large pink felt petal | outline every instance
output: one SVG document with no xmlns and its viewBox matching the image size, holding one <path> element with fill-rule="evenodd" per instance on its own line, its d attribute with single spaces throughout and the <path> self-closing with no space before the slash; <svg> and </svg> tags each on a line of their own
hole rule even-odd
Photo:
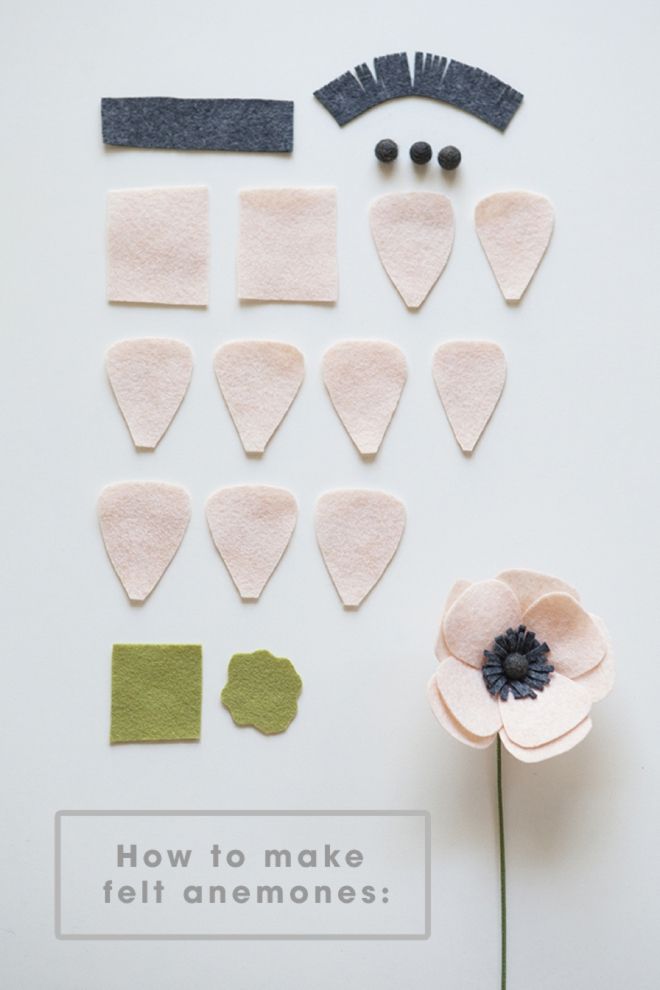
<svg viewBox="0 0 660 990">
<path fill-rule="evenodd" d="M 445 267 L 452 248 L 454 233 L 453 211 L 450 200 L 442 194 L 433 192 L 388 193 L 373 202 L 370 208 L 370 225 L 375 244 L 383 266 L 408 308 L 418 308 L 424 301 Z"/>
<path fill-rule="evenodd" d="M 606 652 L 602 661 L 588 672 L 576 678 L 575 682 L 586 688 L 590 695 L 593 703 L 603 700 L 612 690 L 615 679 L 615 666 L 612 642 L 602 619 L 593 615 L 591 617 L 598 627 L 606 643 Z"/>
<path fill-rule="evenodd" d="M 503 295 L 507 301 L 517 301 L 522 297 L 547 248 L 553 230 L 554 212 L 552 205 L 546 197 L 525 191 L 513 191 L 494 194 L 480 201 L 475 209 L 475 222 L 478 236 Z"/>
<path fill-rule="evenodd" d="M 489 736 L 500 730 L 502 722 L 498 701 L 488 692 L 481 672 L 450 656 L 440 664 L 436 674 L 437 686 L 447 707 L 456 720 L 469 732 L 477 736 Z"/>
<path fill-rule="evenodd" d="M 457 740 L 476 749 L 484 749 L 491 745 L 496 735 L 485 737 L 474 736 L 462 727 L 453 716 L 447 707 L 439 691 L 435 673 L 428 683 L 427 694 L 432 711 L 438 721 L 443 727 L 448 732 Z"/>
<path fill-rule="evenodd" d="M 243 600 L 257 600 L 288 546 L 297 518 L 297 504 L 293 495 L 285 489 L 258 485 L 247 485 L 219 489 L 208 498 L 206 505 L 206 516 L 213 540 Z"/>
<path fill-rule="evenodd" d="M 457 600 L 448 611 L 443 623 L 443 629 L 445 641 L 452 655 L 480 669 L 484 662 L 484 650 L 489 649 L 496 636 L 501 635 L 510 627 L 516 627 L 521 621 L 521 611 L 517 598 L 506 584 L 496 580 L 488 580 L 472 584 Z"/>
<path fill-rule="evenodd" d="M 548 662 L 553 664 L 557 671 L 573 678 L 585 673 L 594 667 L 604 658 L 606 643 L 602 633 L 592 618 L 572 596 L 562 592 L 553 592 L 538 599 L 523 615 L 523 623 L 535 633 L 540 642 L 546 642 L 550 648 Z"/>
<path fill-rule="evenodd" d="M 504 729 L 511 740 L 521 746 L 528 748 L 544 745 L 567 733 L 587 717 L 591 708 L 591 699 L 587 690 L 561 674 L 553 673 L 550 682 L 535 698 L 516 699 L 510 696 L 508 700 L 499 702 Z"/>
<path fill-rule="evenodd" d="M 445 617 L 450 608 L 462 593 L 470 586 L 471 582 L 463 579 L 460 579 L 455 582 L 450 591 L 445 602 L 436 643 L 435 652 L 438 661 L 441 661 L 452 655 L 448 649 L 444 638 L 443 623 Z"/>
<path fill-rule="evenodd" d="M 522 762 L 531 764 L 540 762 L 568 751 L 586 738 L 592 727 L 592 719 L 588 716 L 574 728 L 558 738 L 541 746 L 526 748 L 518 745 L 511 740 L 504 729 L 499 732 L 502 743 L 509 753 Z"/>
<path fill-rule="evenodd" d="M 497 344 L 484 341 L 453 341 L 442 344 L 436 351 L 433 360 L 432 371 L 435 383 L 449 421 L 462 451 L 469 452 L 474 449 L 500 398 L 506 378 L 506 361 L 503 351 Z"/>
<path fill-rule="evenodd" d="M 538 572 L 522 569 L 513 569 L 500 573 L 496 578 L 508 584 L 517 596 L 524 612 L 536 601 L 541 597 L 552 592 L 563 592 L 571 595 L 578 603 L 580 599 L 578 592 L 570 585 L 558 578 Z"/>
<path fill-rule="evenodd" d="M 323 378 L 332 402 L 345 428 L 361 454 L 372 455 L 377 453 L 396 408 L 407 377 L 407 367 L 404 355 L 396 345 L 381 341 L 343 341 L 330 348 L 323 357 Z"/>
<path fill-rule="evenodd" d="M 106 356 L 106 369 L 111 386 L 136 448 L 147 450 L 154 450 L 174 417 L 186 393 L 192 373 L 192 352 L 186 344 L 171 339 L 146 338 L 120 341 L 109 349 Z"/>
<path fill-rule="evenodd" d="M 384 492 L 369 490 L 340 490 L 326 493 L 319 498 L 316 508 L 316 529 L 318 541 L 325 563 L 343 604 L 348 607 L 358 607 L 379 580 L 396 552 L 404 531 L 406 516 L 405 507 L 398 499 Z"/>
<path fill-rule="evenodd" d="M 304 374 L 304 361 L 302 353 L 293 345 L 270 341 L 239 341 L 228 343 L 220 347 L 215 356 L 214 369 L 224 398 L 246 452 L 261 454 L 288 411 L 301 385 Z"/>
<path fill-rule="evenodd" d="M 98 517 L 103 538 L 109 558 L 131 602 L 142 602 L 147 598 L 161 578 L 179 548 L 191 515 L 191 504 L 189 494 L 180 486 L 156 482 L 130 482 L 110 485 L 103 490 L 98 500 Z"/>
</svg>

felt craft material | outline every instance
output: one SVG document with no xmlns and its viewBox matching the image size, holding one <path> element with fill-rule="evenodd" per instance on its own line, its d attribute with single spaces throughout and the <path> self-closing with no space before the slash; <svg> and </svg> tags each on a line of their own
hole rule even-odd
<svg viewBox="0 0 660 990">
<path fill-rule="evenodd" d="M 383 266 L 408 308 L 414 309 L 420 307 L 445 267 L 451 251 L 454 235 L 454 221 L 451 203 L 443 194 L 432 192 L 386 193 L 371 204 L 369 216 L 372 235 Z"/>
<path fill-rule="evenodd" d="M 219 489 L 210 496 L 206 504 L 207 521 L 214 542 L 243 600 L 257 600 L 286 550 L 297 520 L 297 504 L 293 494 L 284 489 L 261 485 L 246 485 Z"/>
<path fill-rule="evenodd" d="M 561 674 L 554 672 L 549 686 L 534 699 L 511 700 L 498 703 L 506 735 L 515 743 L 526 748 L 540 746 L 555 740 L 575 727 L 588 716 L 591 708 L 591 698 L 585 688 Z"/>
<path fill-rule="evenodd" d="M 325 353 L 322 366 L 324 382 L 336 412 L 358 450 L 362 455 L 376 455 L 399 401 L 402 390 L 407 378 L 407 367 L 404 355 L 396 345 L 381 341 L 343 341 L 333 346 Z"/>
<path fill-rule="evenodd" d="M 500 398 L 506 378 L 506 361 L 503 351 L 497 344 L 484 341 L 450 341 L 439 346 L 434 355 L 432 369 L 434 381 L 451 426 L 461 449 L 469 453 L 474 449 Z"/>
<path fill-rule="evenodd" d="M 443 700 L 458 722 L 471 734 L 482 737 L 493 735 L 498 732 L 502 725 L 502 719 L 498 700 L 485 690 L 482 672 L 450 656 L 441 663 L 436 674 L 436 682 Z"/>
<path fill-rule="evenodd" d="M 319 498 L 316 508 L 316 530 L 318 543 L 327 568 L 344 607 L 357 608 L 379 580 L 395 554 L 403 534 L 406 518 L 405 506 L 398 499 L 384 492 L 369 490 L 339 490 L 326 493 Z"/>
<path fill-rule="evenodd" d="M 444 634 L 442 628 L 442 624 L 449 609 L 465 590 L 470 586 L 471 582 L 460 578 L 452 587 L 447 597 L 441 619 L 439 631 L 436 643 L 435 653 L 439 663 L 451 655 L 444 640 Z"/>
<path fill-rule="evenodd" d="M 480 670 L 484 662 L 484 650 L 489 648 L 496 637 L 510 627 L 517 627 L 521 620 L 522 612 L 517 598 L 508 586 L 498 580 L 488 580 L 472 584 L 457 599 L 447 612 L 443 622 L 443 635 L 451 655 Z"/>
<path fill-rule="evenodd" d="M 206 306 L 208 301 L 209 234 L 209 201 L 207 188 L 192 186 L 111 190 L 107 197 L 107 298 L 111 301 L 193 306 Z"/>
<path fill-rule="evenodd" d="M 221 695 L 222 703 L 229 711 L 235 724 L 242 726 L 250 725 L 267 735 L 285 732 L 297 714 L 297 702 L 302 689 L 302 681 L 290 660 L 274 656 L 267 650 L 259 650 L 249 654 L 236 654 L 231 658 L 228 669 L 228 679 Z"/>
<path fill-rule="evenodd" d="M 414 80 L 411 75 L 407 53 L 398 53 L 376 57 L 374 61 L 374 75 L 366 63 L 356 66 L 354 76 L 349 70 L 317 90 L 314 94 L 341 127 L 370 108 L 394 98 L 421 96 L 448 103 L 473 115 L 503 131 L 509 123 L 523 99 L 523 95 L 497 78 L 480 69 L 444 57 L 416 52 L 414 66 Z"/>
<path fill-rule="evenodd" d="M 509 585 L 521 604 L 521 608 L 525 611 L 536 601 L 543 596 L 551 592 L 564 592 L 572 596 L 576 601 L 580 602 L 580 596 L 576 589 L 559 578 L 525 569 L 510 569 L 497 575 L 497 579 Z"/>
<path fill-rule="evenodd" d="M 268 99 L 183 99 L 163 97 L 103 98 L 101 102 L 102 131 L 104 144 L 127 147 L 250 152 L 291 152 L 293 148 L 293 102 Z"/>
<path fill-rule="evenodd" d="M 453 715 L 445 703 L 438 688 L 437 679 L 435 673 L 427 684 L 427 695 L 431 709 L 439 723 L 457 740 L 477 749 L 484 749 L 491 745 L 495 738 L 495 734 L 485 737 L 475 736 L 462 726 Z"/>
<path fill-rule="evenodd" d="M 192 741 L 200 738 L 202 673 L 202 648 L 198 645 L 114 644 L 112 657 L 111 743 L 179 741 Z"/>
<path fill-rule="evenodd" d="M 605 698 L 613 688 L 615 679 L 615 670 L 612 640 L 601 618 L 592 614 L 591 619 L 596 623 L 606 645 L 606 651 L 604 657 L 594 668 L 575 678 L 576 683 L 582 685 L 589 693 L 593 704 Z"/>
<path fill-rule="evenodd" d="M 523 615 L 523 623 L 534 630 L 540 641 L 547 641 L 550 646 L 548 661 L 554 665 L 555 670 L 574 679 L 598 665 L 605 655 L 607 644 L 598 625 L 574 598 L 563 592 L 553 592 L 543 596 L 533 603 Z"/>
<path fill-rule="evenodd" d="M 283 419 L 296 396 L 304 376 L 304 361 L 302 353 L 292 345 L 270 341 L 236 341 L 221 346 L 215 355 L 214 368 L 219 385 L 245 451 L 251 454 L 263 453 L 271 437 Z"/>
<path fill-rule="evenodd" d="M 534 748 L 525 748 L 513 742 L 504 730 L 500 730 L 500 738 L 505 748 L 516 758 L 525 763 L 537 763 L 543 760 L 559 755 L 571 749 L 586 738 L 593 726 L 592 719 L 588 716 L 573 729 L 548 743 Z"/>
<path fill-rule="evenodd" d="M 146 338 L 120 341 L 110 348 L 106 356 L 106 369 L 111 386 L 136 448 L 144 450 L 154 450 L 173 419 L 187 391 L 192 372 L 192 352 L 186 344 L 171 339 Z"/>
<path fill-rule="evenodd" d="M 98 514 L 101 531 L 109 558 L 131 602 L 142 602 L 150 595 L 178 550 L 190 519 L 191 505 L 189 494 L 180 486 L 156 482 L 128 482 L 110 485 L 103 490 L 98 500 Z"/>
<path fill-rule="evenodd" d="M 514 191 L 493 194 L 478 202 L 475 212 L 475 223 L 478 236 L 505 300 L 516 301 L 521 299 L 548 246 L 554 225 L 554 211 L 551 203 L 546 197 L 526 191 Z"/>
<path fill-rule="evenodd" d="M 336 190 L 332 188 L 276 188 L 270 189 L 249 189 L 240 191 L 240 225 L 237 270 L 237 296 L 243 300 L 305 302 L 336 302 L 338 293 L 337 254 L 337 215 Z"/>
</svg>

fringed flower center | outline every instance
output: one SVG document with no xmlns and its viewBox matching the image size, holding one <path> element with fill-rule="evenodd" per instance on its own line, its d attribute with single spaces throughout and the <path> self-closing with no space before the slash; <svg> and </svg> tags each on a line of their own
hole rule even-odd
<svg viewBox="0 0 660 990">
<path fill-rule="evenodd" d="M 549 682 L 554 667 L 546 662 L 546 655 L 550 652 L 547 643 L 540 643 L 532 630 L 528 630 L 526 626 L 520 625 L 516 630 L 509 628 L 506 632 L 495 639 L 490 649 L 483 652 L 485 660 L 482 671 L 487 690 L 494 696 L 506 701 L 511 693 L 515 699 L 537 697 L 536 691 L 542 691 Z"/>
</svg>

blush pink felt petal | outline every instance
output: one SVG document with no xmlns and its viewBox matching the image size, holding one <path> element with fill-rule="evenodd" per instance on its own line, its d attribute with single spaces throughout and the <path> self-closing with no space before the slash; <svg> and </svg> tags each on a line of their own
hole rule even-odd
<svg viewBox="0 0 660 990">
<path fill-rule="evenodd" d="M 503 351 L 497 344 L 484 341 L 453 341 L 442 344 L 436 351 L 433 360 L 432 371 L 435 384 L 451 426 L 462 450 L 469 453 L 474 449 L 500 398 L 506 378 L 506 361 Z"/>
<path fill-rule="evenodd" d="M 511 697 L 506 701 L 499 700 L 499 704 L 503 725 L 508 736 L 514 743 L 526 748 L 541 746 L 558 738 L 571 730 L 589 715 L 592 703 L 588 690 L 559 673 L 553 673 L 550 682 L 535 698 L 516 699 Z"/>
<path fill-rule="evenodd" d="M 371 204 L 369 216 L 372 235 L 383 266 L 408 308 L 414 309 L 421 306 L 444 269 L 452 249 L 454 234 L 454 218 L 450 200 L 442 194 L 433 192 L 386 193 Z"/>
<path fill-rule="evenodd" d="M 567 752 L 586 738 L 592 728 L 592 718 L 587 717 L 571 730 L 553 741 L 537 747 L 527 748 L 518 745 L 511 740 L 504 729 L 500 731 L 500 738 L 503 745 L 510 754 L 522 762 L 531 764 L 540 762 Z"/>
<path fill-rule="evenodd" d="M 463 579 L 458 579 L 454 584 L 450 590 L 445 603 L 436 644 L 435 653 L 438 661 L 442 661 L 451 655 L 448 649 L 444 638 L 443 627 L 443 621 L 449 609 L 462 593 L 470 586 L 471 582 Z"/>
<path fill-rule="evenodd" d="M 493 743 L 495 735 L 484 737 L 474 736 L 462 727 L 453 716 L 447 707 L 439 691 L 435 673 L 428 683 L 427 694 L 431 709 L 435 717 L 447 732 L 460 742 L 477 749 L 485 749 Z"/>
<path fill-rule="evenodd" d="M 172 339 L 146 338 L 118 342 L 109 349 L 106 356 L 106 369 L 111 386 L 136 448 L 146 450 L 154 450 L 171 423 L 187 391 L 192 372 L 192 352 L 186 344 Z"/>
<path fill-rule="evenodd" d="M 369 490 L 339 490 L 326 493 L 319 498 L 316 507 L 316 530 L 318 543 L 327 568 L 341 600 L 345 607 L 357 608 L 379 580 L 396 552 L 404 531 L 406 516 L 405 507 L 398 499 L 384 492 Z"/>
<path fill-rule="evenodd" d="M 493 194 L 480 201 L 475 209 L 475 223 L 478 236 L 505 300 L 516 301 L 521 299 L 548 246 L 554 223 L 554 211 L 551 203 L 546 197 L 526 191 L 514 191 Z"/>
<path fill-rule="evenodd" d="M 483 737 L 495 734 L 503 726 L 498 701 L 487 691 L 481 671 L 469 666 L 453 657 L 449 657 L 441 663 L 436 673 L 436 682 L 441 695 L 448 709 L 455 719 L 471 734 Z"/>
<path fill-rule="evenodd" d="M 297 502 L 289 490 L 267 486 L 247 485 L 219 489 L 208 498 L 206 505 L 207 522 L 214 542 L 243 600 L 257 600 L 286 550 L 297 521 Z"/>
<path fill-rule="evenodd" d="M 261 454 L 288 411 L 298 392 L 304 376 L 304 361 L 302 353 L 293 345 L 270 341 L 238 341 L 228 343 L 219 348 L 214 358 L 214 368 L 219 385 L 245 451 L 252 454 Z"/>
<path fill-rule="evenodd" d="M 572 596 L 561 592 L 551 592 L 537 600 L 523 615 L 523 623 L 535 633 L 540 642 L 545 641 L 550 648 L 548 660 L 559 673 L 575 678 L 595 667 L 605 656 L 606 642 L 601 631 L 592 618 Z"/>
<path fill-rule="evenodd" d="M 574 682 L 581 685 L 589 692 L 593 704 L 603 700 L 613 688 L 615 680 L 615 666 L 612 642 L 603 621 L 599 617 L 592 615 L 591 617 L 598 627 L 606 643 L 606 652 L 602 661 L 588 672 L 576 678 Z"/>
<path fill-rule="evenodd" d="M 502 582 L 492 579 L 473 584 L 462 593 L 446 614 L 443 624 L 444 639 L 452 655 L 480 670 L 484 661 L 484 650 L 489 649 L 495 638 L 511 627 L 516 627 L 520 622 L 522 613 L 517 599 L 509 587 Z"/>
<path fill-rule="evenodd" d="M 323 357 L 323 378 L 335 410 L 359 452 L 364 455 L 376 455 L 399 401 L 407 376 L 407 367 L 404 355 L 396 345 L 381 341 L 343 341 L 330 348 Z"/>
<path fill-rule="evenodd" d="M 191 504 L 189 494 L 180 486 L 156 482 L 129 482 L 110 485 L 104 489 L 98 499 L 98 517 L 103 538 L 109 558 L 131 602 L 142 602 L 147 598 L 161 578 L 177 551 L 185 533 L 191 514 Z"/>
<path fill-rule="evenodd" d="M 541 597 L 552 592 L 563 592 L 572 596 L 576 601 L 580 602 L 580 597 L 577 591 L 565 582 L 555 577 L 534 571 L 522 569 L 511 569 L 497 575 L 497 579 L 509 585 L 520 601 L 521 608 L 525 611 L 536 601 Z"/>
</svg>

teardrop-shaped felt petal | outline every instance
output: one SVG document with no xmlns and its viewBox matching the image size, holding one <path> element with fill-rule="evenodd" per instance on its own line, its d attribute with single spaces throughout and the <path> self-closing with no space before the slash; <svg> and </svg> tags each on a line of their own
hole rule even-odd
<svg viewBox="0 0 660 990">
<path fill-rule="evenodd" d="M 583 686 L 589 693 L 593 703 L 603 700 L 613 688 L 615 680 L 615 663 L 612 643 L 608 632 L 602 620 L 598 616 L 592 615 L 591 617 L 598 627 L 606 644 L 606 650 L 605 655 L 599 664 L 586 673 L 576 678 L 575 682 Z"/>
<path fill-rule="evenodd" d="M 346 430 L 361 454 L 372 455 L 377 453 L 396 408 L 407 377 L 406 359 L 400 349 L 391 343 L 380 341 L 342 341 L 329 349 L 323 357 L 323 379 L 334 407 Z"/>
<path fill-rule="evenodd" d="M 435 673 L 428 683 L 427 694 L 431 710 L 438 721 L 447 732 L 460 742 L 477 749 L 484 749 L 491 745 L 496 735 L 485 737 L 474 736 L 462 727 L 453 716 L 447 707 L 439 691 Z"/>
<path fill-rule="evenodd" d="M 472 584 L 453 604 L 444 619 L 443 628 L 445 641 L 453 656 L 480 669 L 484 662 L 484 651 L 490 648 L 495 638 L 503 633 L 510 627 L 516 627 L 520 622 L 522 613 L 517 598 L 506 584 L 492 579 Z"/>
<path fill-rule="evenodd" d="M 176 340 L 155 338 L 118 341 L 108 351 L 106 357 L 106 369 L 111 386 L 136 448 L 147 450 L 154 450 L 174 417 L 186 393 L 192 373 L 192 352 L 186 344 Z"/>
<path fill-rule="evenodd" d="M 443 344 L 436 350 L 433 360 L 432 370 L 435 384 L 451 426 L 462 450 L 468 452 L 474 449 L 500 398 L 506 378 L 506 360 L 502 349 L 495 343 L 483 341 L 452 341 Z"/>
<path fill-rule="evenodd" d="M 481 200 L 475 209 L 475 223 L 479 239 L 504 297 L 508 301 L 517 301 L 522 297 L 547 248 L 554 226 L 554 211 L 551 203 L 545 196 L 525 191 L 512 191 L 493 194 Z"/>
<path fill-rule="evenodd" d="M 504 728 L 509 738 L 520 746 L 527 748 L 541 746 L 558 738 L 571 730 L 589 715 L 591 707 L 591 699 L 587 690 L 561 674 L 553 673 L 550 682 L 535 698 L 516 699 L 510 696 L 507 701 L 498 701 Z"/>
<path fill-rule="evenodd" d="M 559 673 L 575 678 L 595 667 L 604 657 L 606 645 L 602 632 L 592 618 L 572 596 L 562 592 L 551 592 L 537 600 L 524 614 L 523 621 L 534 632 L 540 642 L 546 642 L 551 649 L 547 659 Z"/>
<path fill-rule="evenodd" d="M 436 674 L 438 688 L 447 707 L 456 720 L 469 732 L 477 736 L 488 736 L 498 732 L 502 725 L 502 720 L 497 699 L 488 692 L 481 671 L 474 668 L 450 656 L 440 664 Z"/>
<path fill-rule="evenodd" d="M 297 521 L 297 503 L 292 493 L 287 490 L 270 486 L 246 485 L 219 489 L 208 498 L 206 505 L 207 520 L 213 540 L 243 600 L 257 600 L 286 550 Z"/>
<path fill-rule="evenodd" d="M 326 493 L 319 498 L 316 507 L 316 530 L 319 546 L 327 568 L 343 604 L 348 607 L 357 608 L 379 580 L 396 552 L 404 531 L 406 516 L 405 507 L 397 498 L 384 492 L 369 490 L 339 490 Z"/>
<path fill-rule="evenodd" d="M 497 574 L 497 579 L 508 584 L 517 596 L 524 612 L 541 597 L 552 592 L 563 592 L 571 595 L 578 603 L 580 599 L 578 591 L 562 580 L 558 578 L 538 572 L 522 569 L 513 569 Z"/>
<path fill-rule="evenodd" d="M 270 341 L 235 341 L 221 346 L 215 354 L 214 368 L 221 391 L 246 453 L 262 454 L 271 437 L 285 416 L 298 392 L 304 376 L 304 361 L 302 353 L 293 345 Z"/>
<path fill-rule="evenodd" d="M 454 218 L 450 200 L 442 194 L 433 192 L 388 193 L 374 201 L 370 208 L 370 225 L 375 244 L 383 266 L 408 308 L 418 308 L 424 301 L 445 267 L 451 251 L 454 235 Z"/>
<path fill-rule="evenodd" d="M 161 578 L 177 551 L 185 533 L 191 514 L 191 504 L 189 494 L 180 486 L 156 482 L 130 482 L 110 485 L 100 493 L 97 508 L 101 531 L 109 558 L 131 602 L 142 602 L 147 598 Z"/>
<path fill-rule="evenodd" d="M 592 728 L 592 719 L 588 716 L 574 728 L 558 738 L 546 744 L 537 747 L 527 748 L 518 745 L 511 740 L 503 728 L 500 732 L 500 738 L 504 746 L 510 754 L 522 762 L 531 764 L 540 762 L 567 752 L 586 738 Z"/>
<path fill-rule="evenodd" d="M 471 582 L 463 579 L 460 579 L 455 582 L 450 591 L 445 602 L 436 643 L 435 654 L 439 662 L 451 655 L 444 638 L 443 625 L 444 618 L 449 609 L 462 593 L 470 586 Z"/>
</svg>

